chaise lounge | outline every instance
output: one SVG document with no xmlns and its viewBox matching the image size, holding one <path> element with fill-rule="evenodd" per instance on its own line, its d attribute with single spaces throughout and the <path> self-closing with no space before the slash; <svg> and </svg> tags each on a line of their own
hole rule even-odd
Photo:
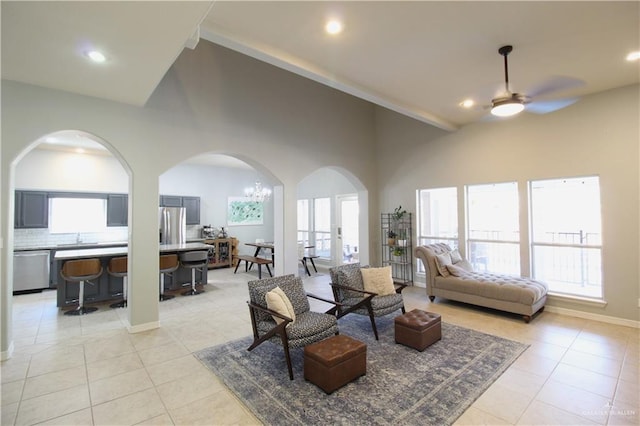
<svg viewBox="0 0 640 426">
<path fill-rule="evenodd" d="M 544 309 L 548 288 L 546 283 L 523 277 L 485 273 L 473 272 L 470 263 L 462 258 L 457 250 L 453 250 L 446 244 L 440 243 L 415 247 L 415 256 L 422 261 L 426 271 L 426 292 L 432 302 L 438 297 L 522 315 L 525 322 L 529 323 L 535 313 Z"/>
</svg>

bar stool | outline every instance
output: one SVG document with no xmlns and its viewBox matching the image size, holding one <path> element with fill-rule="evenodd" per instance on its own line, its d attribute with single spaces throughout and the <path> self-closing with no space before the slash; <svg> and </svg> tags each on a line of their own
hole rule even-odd
<svg viewBox="0 0 640 426">
<path fill-rule="evenodd" d="M 195 273 L 196 269 L 200 269 L 207 266 L 208 262 L 208 251 L 192 251 L 188 252 L 180 253 L 180 262 L 183 267 L 191 269 L 191 289 L 183 293 L 181 293 L 185 296 L 190 295 L 196 295 L 202 293 L 203 291 L 196 290 Z"/>
<path fill-rule="evenodd" d="M 109 306 L 112 308 L 119 308 L 127 306 L 127 299 L 128 287 L 127 272 L 128 260 L 126 256 L 123 257 L 111 258 L 108 265 L 107 270 L 108 274 L 114 277 L 121 277 L 123 285 L 123 293 L 122 291 L 123 300 L 119 302 L 114 303 Z"/>
<path fill-rule="evenodd" d="M 175 253 L 170 255 L 160 255 L 160 264 L 159 268 L 160 272 L 160 282 L 159 299 L 160 301 L 169 300 L 175 297 L 172 295 L 164 295 L 165 286 L 164 284 L 165 274 L 170 274 L 178 269 L 179 265 L 179 258 Z"/>
<path fill-rule="evenodd" d="M 84 283 L 102 276 L 103 269 L 99 259 L 95 258 L 90 259 L 70 260 L 65 262 L 61 271 L 61 275 L 65 281 L 79 283 L 79 292 L 78 307 L 63 314 L 67 315 L 84 315 L 96 311 L 98 307 L 84 307 Z"/>
</svg>

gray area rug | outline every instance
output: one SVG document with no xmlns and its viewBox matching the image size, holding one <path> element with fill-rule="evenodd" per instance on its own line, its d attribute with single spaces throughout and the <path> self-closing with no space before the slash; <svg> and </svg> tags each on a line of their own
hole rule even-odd
<svg viewBox="0 0 640 426">
<path fill-rule="evenodd" d="M 257 418 L 267 425 L 450 425 L 524 352 L 528 345 L 442 322 L 442 340 L 420 352 L 395 343 L 393 315 L 376 319 L 381 340 L 375 341 L 368 318 L 358 315 L 348 315 L 339 320 L 339 332 L 367 343 L 367 374 L 329 395 L 303 378 L 303 349 L 291 350 L 294 373 L 294 381 L 289 380 L 282 346 L 267 341 L 249 353 L 246 349 L 253 340 L 249 337 L 199 351 L 196 356 L 209 368 L 247 405 Z"/>
</svg>

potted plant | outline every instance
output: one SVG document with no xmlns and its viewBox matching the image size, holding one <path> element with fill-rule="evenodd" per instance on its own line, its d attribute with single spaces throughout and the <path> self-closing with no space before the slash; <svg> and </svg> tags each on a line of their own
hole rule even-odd
<svg viewBox="0 0 640 426">
<path fill-rule="evenodd" d="M 396 261 L 400 260 L 400 259 L 404 254 L 404 247 L 403 247 L 395 246 L 391 252 L 391 253 Z"/>
<path fill-rule="evenodd" d="M 389 230 L 387 235 L 388 241 L 388 245 L 391 246 L 395 245 L 396 241 L 396 234 L 393 230 Z"/>
<path fill-rule="evenodd" d="M 391 215 L 392 220 L 396 221 L 397 222 L 403 219 L 404 215 L 408 212 L 405 209 L 404 210 L 400 204 L 398 207 L 394 209 L 394 211 Z"/>
</svg>

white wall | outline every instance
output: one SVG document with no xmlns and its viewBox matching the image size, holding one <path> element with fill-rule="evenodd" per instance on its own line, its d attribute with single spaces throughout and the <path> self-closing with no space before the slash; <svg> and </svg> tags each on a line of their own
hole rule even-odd
<svg viewBox="0 0 640 426">
<path fill-rule="evenodd" d="M 264 211 L 264 224 L 258 225 L 228 226 L 227 219 L 228 197 L 243 197 L 245 187 L 253 187 L 258 179 L 266 188 L 273 188 L 266 178 L 254 170 L 189 164 L 181 164 L 172 168 L 160 176 L 160 193 L 170 195 L 191 195 L 201 197 L 201 225 L 211 225 L 216 228 L 224 227 L 228 234 L 238 239 L 240 243 L 238 249 L 240 254 L 251 254 L 256 250 L 243 244 L 247 242 L 253 242 L 258 238 L 268 241 L 274 241 L 274 203 L 272 199 L 263 203 Z"/>
<path fill-rule="evenodd" d="M 607 305 L 602 308 L 553 298 L 549 305 L 631 320 L 639 320 L 639 275 L 638 271 L 639 247 L 639 127 L 640 115 L 639 89 L 637 85 L 585 97 L 570 107 L 546 115 L 524 114 L 509 120 L 481 122 L 467 126 L 454 133 L 446 134 L 415 121 L 381 108 L 377 108 L 378 165 L 381 193 L 381 210 L 391 211 L 396 205 L 413 206 L 409 210 L 416 213 L 416 189 L 456 186 L 461 192 L 465 184 L 516 181 L 525 188 L 527 180 L 576 176 L 600 175 L 603 230 L 603 256 L 604 294 Z"/>
<path fill-rule="evenodd" d="M 128 175 L 116 158 L 110 155 L 79 154 L 45 149 L 34 149 L 24 156 L 15 169 L 15 189 L 31 189 L 55 191 L 95 192 L 110 193 L 128 193 Z"/>
<path fill-rule="evenodd" d="M 274 209 L 274 238 L 276 248 L 276 274 L 298 271 L 296 236 L 296 190 L 298 182 L 311 171 L 324 167 L 337 167 L 348 171 L 368 193 L 376 195 L 374 160 L 374 110 L 371 104 L 208 42 L 201 40 L 195 50 L 184 50 L 143 108 L 6 81 L 2 81 L 1 209 L 1 231 L 6 239 L 1 259 L 1 349 L 4 355 L 11 342 L 11 321 L 12 253 L 8 248 L 13 246 L 13 165 L 39 137 L 59 130 L 80 129 L 102 140 L 124 167 L 129 177 L 129 256 L 131 289 L 127 319 L 132 332 L 158 326 L 157 275 L 158 266 L 157 209 L 160 176 L 177 164 L 204 152 L 231 155 L 246 161 L 274 184 L 274 203 L 281 211 Z"/>
</svg>

